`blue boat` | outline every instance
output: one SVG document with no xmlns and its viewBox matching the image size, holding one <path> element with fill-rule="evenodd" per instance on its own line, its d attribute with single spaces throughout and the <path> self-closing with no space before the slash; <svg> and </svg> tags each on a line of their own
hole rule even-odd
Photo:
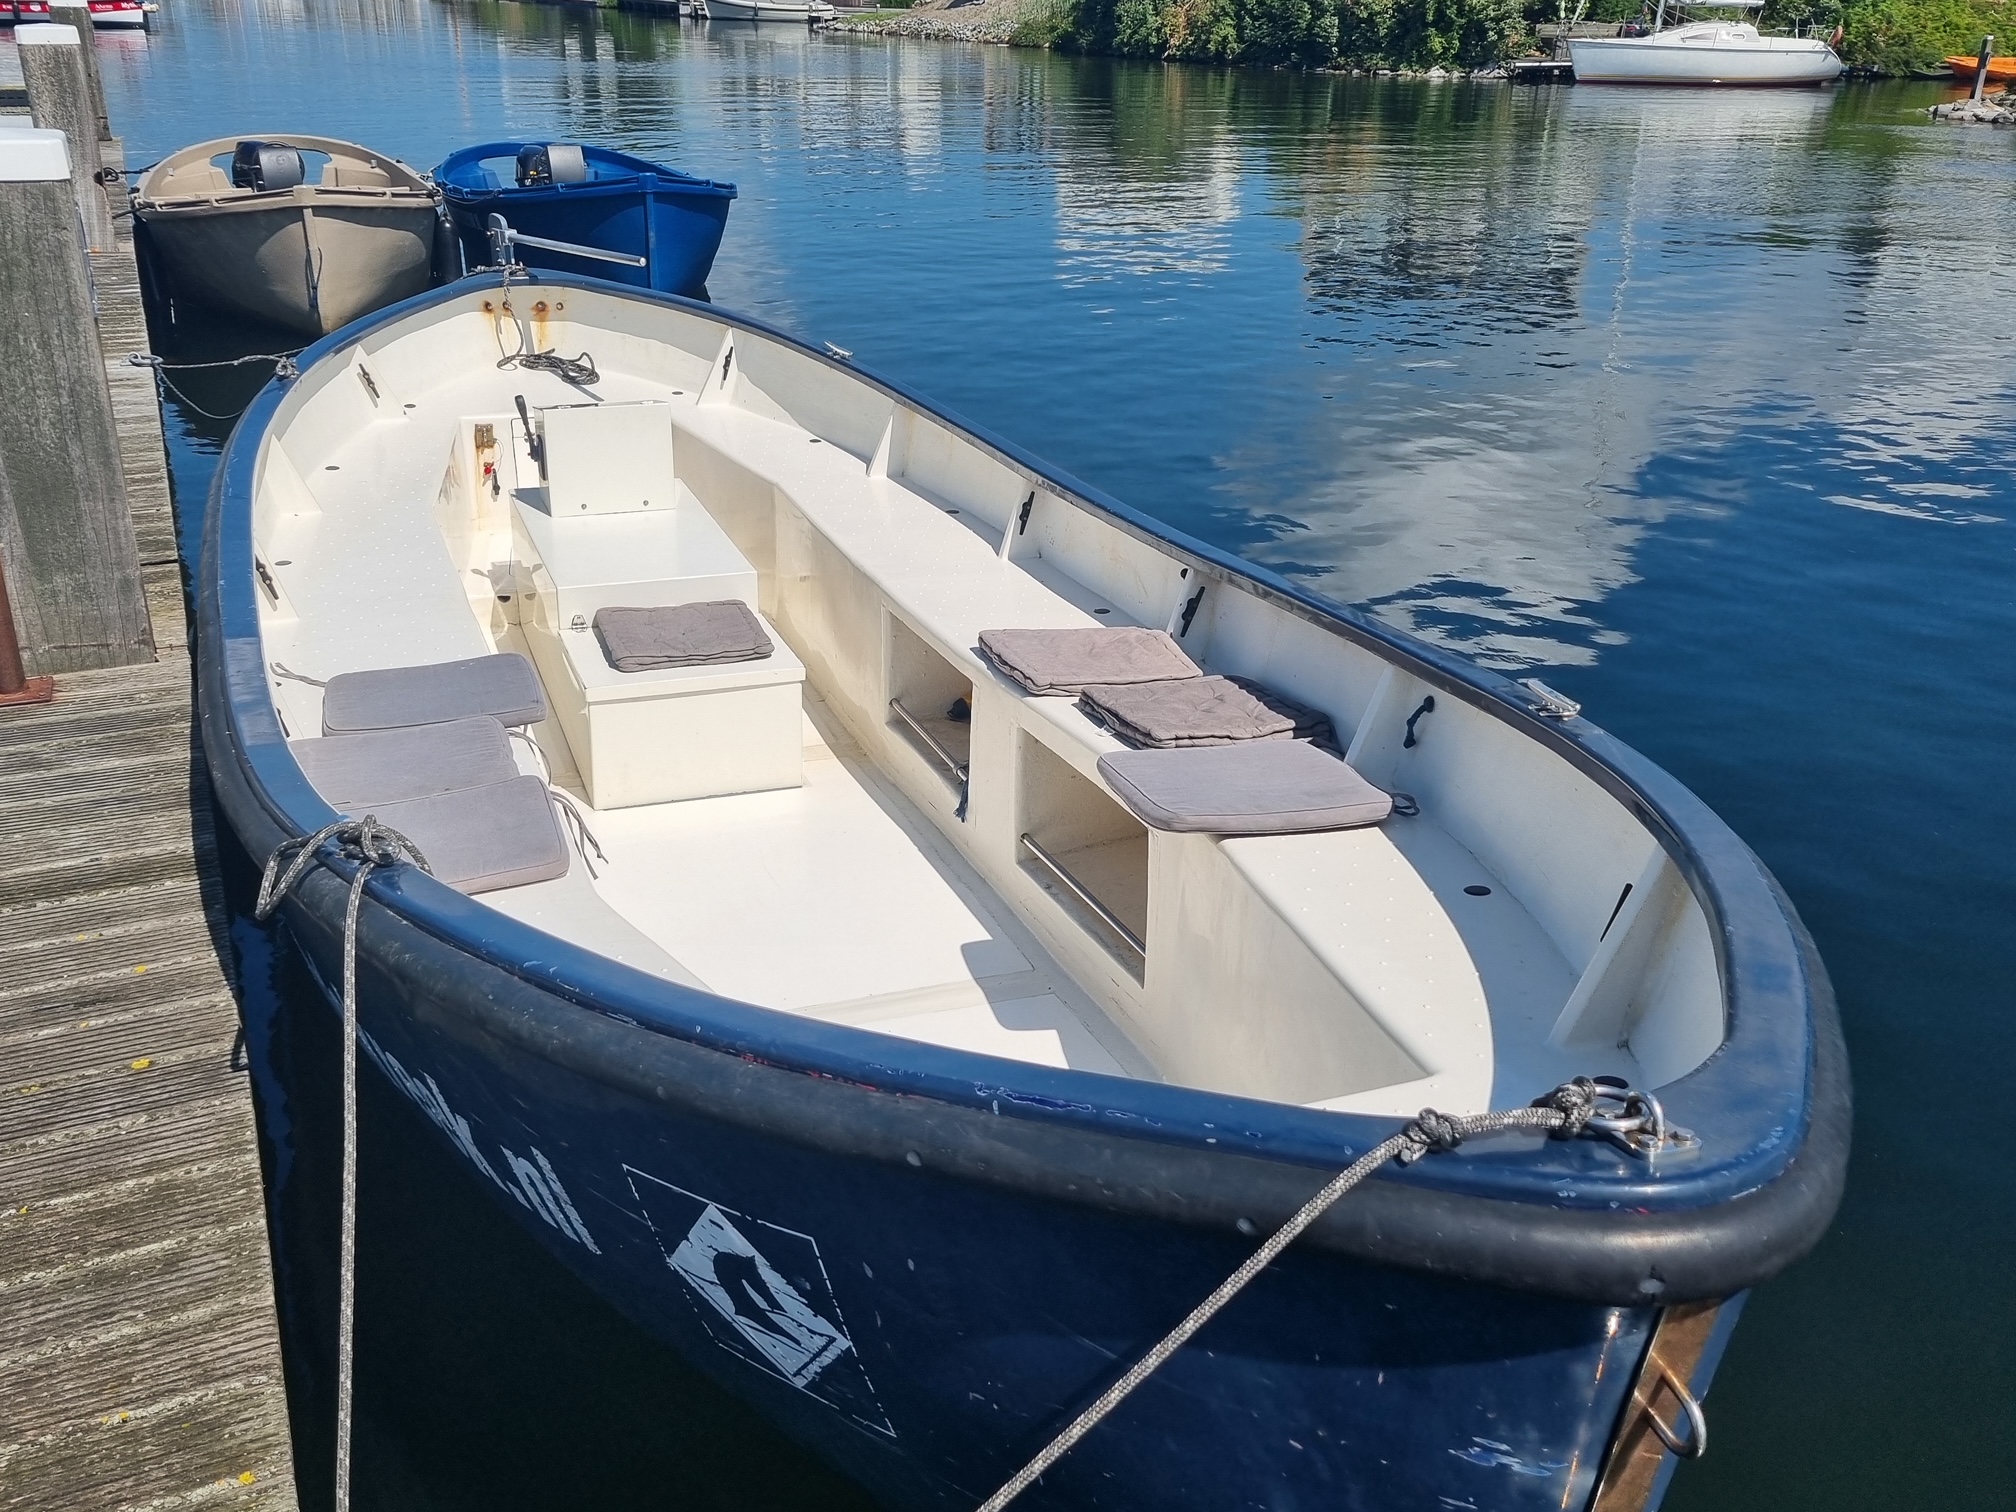
<svg viewBox="0 0 2016 1512">
<path fill-rule="evenodd" d="M 433 171 L 469 268 L 496 264 L 491 221 L 498 216 L 520 237 L 514 241 L 514 259 L 527 266 L 596 277 L 668 293 L 701 296 L 723 234 L 736 186 L 695 177 L 624 153 L 591 145 L 496 141 L 455 152 Z M 615 255 L 621 262 L 570 252 L 549 244 L 566 244 Z"/>
<path fill-rule="evenodd" d="M 1815 1244 L 1839 1203 L 1848 1149 L 1850 1086 L 1830 988 L 1809 937 L 1763 864 L 1696 796 L 1540 683 L 1510 681 L 1169 528 L 839 356 L 710 305 L 577 277 L 484 273 L 384 310 L 314 345 L 251 402 L 221 458 L 198 579 L 202 737 L 222 814 L 262 861 L 343 824 L 277 892 L 283 923 L 339 1012 L 353 883 L 359 1064 L 407 1098 L 481 1186 L 589 1286 L 900 1512 L 980 1506 L 1338 1174 L 1408 1126 L 1425 1158 L 1386 1164 L 1335 1203 L 1021 1496 L 1017 1508 L 1469 1507 L 1644 1512 L 1706 1438 L 1706 1391 L 1745 1296 Z M 412 843 L 364 873 L 367 813 Z M 1584 1124 L 1561 1086 L 1609 1111 Z"/>
</svg>

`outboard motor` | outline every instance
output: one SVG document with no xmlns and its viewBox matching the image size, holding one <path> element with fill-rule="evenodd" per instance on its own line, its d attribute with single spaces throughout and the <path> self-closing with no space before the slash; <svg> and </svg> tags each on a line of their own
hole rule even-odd
<svg viewBox="0 0 2016 1512">
<path fill-rule="evenodd" d="M 538 144 L 522 147 L 516 156 L 516 182 L 519 187 L 537 187 L 550 185 L 586 182 L 589 176 L 583 148 L 577 144 Z"/>
<path fill-rule="evenodd" d="M 234 187 L 262 192 L 290 189 L 305 182 L 306 168 L 299 149 L 279 144 L 256 141 L 240 141 L 233 152 L 231 177 Z"/>
</svg>

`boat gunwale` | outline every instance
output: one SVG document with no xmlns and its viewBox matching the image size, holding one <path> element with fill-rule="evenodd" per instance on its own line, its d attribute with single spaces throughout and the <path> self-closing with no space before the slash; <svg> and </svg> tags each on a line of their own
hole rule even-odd
<svg viewBox="0 0 2016 1512">
<path fill-rule="evenodd" d="M 227 211 L 246 210 L 291 210 L 302 204 L 348 207 L 353 200 L 356 208 L 377 208 L 389 205 L 433 208 L 437 198 L 431 191 L 400 186 L 386 188 L 300 186 L 314 191 L 305 201 L 296 195 L 296 188 L 261 191 L 239 191 L 210 195 L 180 195 L 157 198 L 134 198 L 135 214 L 210 209 Z"/>
<path fill-rule="evenodd" d="M 1838 1202 L 1846 1158 L 1848 1089 L 1830 988 L 1797 916 L 1759 860 L 1704 803 L 1656 765 L 1587 721 L 1545 719 L 1512 682 L 1162 525 L 893 383 L 753 319 L 700 302 L 583 277 L 527 270 L 512 280 L 662 303 L 781 344 L 944 424 L 1029 480 L 1184 562 L 1353 642 L 1544 744 L 1628 807 L 1672 857 L 1709 916 L 1728 1011 L 1725 1043 L 1699 1068 L 1660 1090 L 1671 1114 L 1703 1133 L 1703 1152 L 1656 1174 L 1588 1141 L 1466 1150 L 1464 1158 L 1421 1163 L 1380 1182 L 1429 1204 L 1456 1204 L 1474 1229 L 1486 1210 L 1508 1210 L 1529 1227 L 1543 1211 L 1605 1220 L 1628 1249 L 1633 1227 L 1663 1220 L 1710 1230 L 1735 1207 L 1774 1206 L 1775 1220 L 1740 1242 L 1722 1234 L 1721 1250 L 1771 1251 L 1774 1271 L 1816 1242 Z M 1389 1132 L 1394 1121 L 1013 1061 L 890 1038 L 678 987 L 523 926 L 423 875 L 374 876 L 370 900 L 438 943 L 601 1017 L 745 1061 L 916 1102 L 921 1100 L 1228 1158 L 1237 1154 L 1304 1167 L 1336 1167 Z M 247 793 L 278 833 L 303 834 L 334 816 L 289 755 L 269 692 L 251 572 L 251 482 L 262 444 L 297 380 L 274 379 L 246 408 L 216 472 L 199 593 L 206 608 L 200 658 L 217 707 L 206 699 L 204 729 L 218 759 L 236 763 Z M 492 272 L 394 304 L 314 344 L 300 359 L 303 374 L 393 325 L 502 285 Z"/>
<path fill-rule="evenodd" d="M 432 170 L 430 177 L 445 199 L 458 204 L 474 204 L 502 198 L 564 194 L 569 198 L 588 198 L 610 193 L 660 192 L 732 199 L 739 197 L 736 184 L 707 179 L 614 149 L 584 146 L 584 150 L 637 165 L 629 177 L 562 184 L 474 187 L 457 184 L 445 176 L 455 167 L 513 156 L 523 146 L 544 144 L 527 141 L 506 141 L 480 144 L 453 152 Z"/>
<path fill-rule="evenodd" d="M 274 204 L 292 196 L 296 187 L 336 196 L 355 193 L 411 192 L 434 198 L 436 191 L 425 175 L 394 155 L 378 152 L 361 143 L 309 133 L 281 132 L 245 134 L 195 143 L 171 153 L 148 168 L 133 189 L 135 204 L 171 205 L 183 200 L 234 200 L 243 195 L 246 199 L 271 197 Z M 306 183 L 283 190 L 236 190 L 224 195 L 158 196 L 148 193 L 150 184 L 196 162 L 210 162 L 244 142 L 254 141 L 322 153 L 332 158 L 339 156 L 331 147 L 357 153 L 388 171 L 393 177 L 403 174 L 410 182 L 384 186 L 323 186 L 318 183 Z"/>
</svg>

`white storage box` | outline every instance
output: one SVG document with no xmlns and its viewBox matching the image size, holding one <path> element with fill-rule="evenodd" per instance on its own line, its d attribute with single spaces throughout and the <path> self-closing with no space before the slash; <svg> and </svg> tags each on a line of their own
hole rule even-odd
<svg viewBox="0 0 2016 1512">
<path fill-rule="evenodd" d="M 592 626 L 596 611 L 607 606 L 650 608 L 731 599 L 756 607 L 757 581 L 754 570 L 696 498 L 679 486 L 672 508 L 555 518 L 522 493 L 513 500 L 514 581 L 521 627 L 594 808 L 605 809 L 799 786 L 802 780 L 804 666 L 766 621 L 774 653 L 759 660 L 623 673 L 610 666 Z"/>
<path fill-rule="evenodd" d="M 672 485 L 672 507 L 644 512 L 555 518 L 522 494 L 512 500 L 514 591 L 518 598 L 518 618 L 528 633 L 586 633 L 596 611 L 606 606 L 657 607 L 736 598 L 755 606 L 757 595 L 757 573 L 699 502 L 681 485 Z"/>
<path fill-rule="evenodd" d="M 802 664 L 766 621 L 775 650 L 760 660 L 623 673 L 609 666 L 593 629 L 530 637 L 552 707 L 563 729 L 594 808 L 605 809 L 799 786 L 802 781 Z"/>
</svg>

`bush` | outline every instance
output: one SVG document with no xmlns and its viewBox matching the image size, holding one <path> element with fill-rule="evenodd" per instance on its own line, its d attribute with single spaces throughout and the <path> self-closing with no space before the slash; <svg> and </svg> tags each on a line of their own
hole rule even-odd
<svg viewBox="0 0 2016 1512">
<path fill-rule="evenodd" d="M 1840 50 L 1847 63 L 1889 74 L 1905 74 L 1939 68 L 1943 56 L 1976 54 L 1984 34 L 2005 35 L 2012 17 L 2010 8 L 1996 0 L 1850 0 L 1843 13 L 1844 39 Z"/>
<path fill-rule="evenodd" d="M 1561 0 L 1046 0 L 1017 26 L 1014 41 L 1095 54 L 1272 65 L 1484 68 L 1522 49 L 1535 26 L 1561 19 Z M 1776 0 L 1764 13 L 1765 29 L 1829 33 L 1838 22 L 1846 29 L 1841 52 L 1850 64 L 1896 75 L 1936 67 L 1944 55 L 1975 52 L 1982 34 L 2016 29 L 2016 0 Z M 1657 7 L 1642 0 L 1591 0 L 1585 20 L 1629 20 Z"/>
</svg>

